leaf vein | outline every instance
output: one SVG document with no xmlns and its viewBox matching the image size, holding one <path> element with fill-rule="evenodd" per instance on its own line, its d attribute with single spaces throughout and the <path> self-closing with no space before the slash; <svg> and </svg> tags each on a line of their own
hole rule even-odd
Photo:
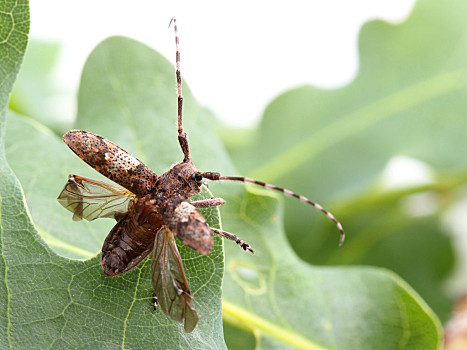
<svg viewBox="0 0 467 350">
<path fill-rule="evenodd" d="M 381 98 L 353 112 L 335 120 L 325 127 L 317 131 L 294 146 L 276 154 L 272 159 L 264 163 L 250 173 L 250 177 L 273 182 L 288 173 L 292 172 L 301 165 L 307 162 L 344 139 L 373 125 L 379 121 L 408 109 L 429 100 L 466 87 L 467 83 L 467 69 L 459 69 L 450 72 L 438 75 L 417 83 Z"/>
</svg>

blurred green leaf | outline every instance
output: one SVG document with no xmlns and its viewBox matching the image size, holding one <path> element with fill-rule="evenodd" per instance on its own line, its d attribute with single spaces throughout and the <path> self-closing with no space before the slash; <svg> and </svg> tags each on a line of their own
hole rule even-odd
<svg viewBox="0 0 467 350">
<path fill-rule="evenodd" d="M 227 322 L 224 322 L 224 331 L 225 341 L 228 349 L 255 349 L 255 340 L 254 336 L 250 331 L 239 328 Z"/>
<path fill-rule="evenodd" d="M 230 329 L 240 328 L 255 335 L 257 348 L 274 349 L 294 348 L 311 349 L 337 348 L 356 349 L 392 349 L 396 346 L 414 349 L 438 349 L 442 338 L 439 322 L 419 296 L 398 277 L 384 270 L 367 268 L 332 268 L 312 267 L 300 261 L 289 247 L 282 230 L 282 210 L 276 195 L 259 189 L 243 190 L 240 184 L 214 183 L 209 185 L 213 193 L 224 197 L 228 204 L 222 208 L 224 228 L 239 235 L 254 247 L 255 255 L 245 253 L 233 242 L 226 242 L 226 274 L 223 283 L 223 316 Z M 21 220 L 8 216 L 6 220 L 15 221 L 20 230 L 2 233 L 4 237 L 22 243 L 3 245 L 10 255 L 8 268 L 11 276 L 9 300 L 15 300 L 15 314 L 5 313 L 12 320 L 6 332 L 19 348 L 32 344 L 71 348 L 80 346 L 134 348 L 162 347 L 177 348 L 224 348 L 220 319 L 220 289 L 223 267 L 220 240 L 216 238 L 216 247 L 208 257 L 202 257 L 186 247 L 181 248 L 188 280 L 195 297 L 194 304 L 200 315 L 200 323 L 193 333 L 187 334 L 161 313 L 153 314 L 148 304 L 152 295 L 148 262 L 113 280 L 102 275 L 98 256 L 82 262 L 57 256 L 37 240 L 22 204 L 20 189 L 13 187 L 16 191 L 17 208 L 23 208 Z M 143 161 L 159 175 L 174 162 L 183 158 L 177 142 L 174 70 L 162 57 L 143 45 L 128 39 L 116 37 L 102 42 L 93 52 L 86 63 L 80 88 L 77 127 L 89 130 L 112 140 Z M 111 225 L 96 235 L 95 225 L 72 222 L 68 212 L 53 202 L 65 182 L 67 172 L 88 176 L 91 170 L 42 126 L 29 120 L 21 120 L 13 115 L 9 118 L 7 155 L 25 188 L 25 193 L 32 217 L 46 240 L 63 255 L 77 256 L 82 248 L 91 253 L 99 249 L 99 235 L 105 236 Z M 199 169 L 218 171 L 226 174 L 235 172 L 218 140 L 209 130 L 210 115 L 198 105 L 185 86 L 184 125 L 190 141 L 192 158 Z M 44 187 L 36 195 L 34 187 Z M 24 261 L 37 262 L 25 267 Z"/>
<path fill-rule="evenodd" d="M 61 46 L 59 42 L 33 39 L 29 43 L 21 71 L 19 74 L 12 93 L 9 104 L 9 109 L 17 113 L 33 118 L 58 133 L 63 133 L 69 128 L 72 123 L 72 114 L 75 98 L 75 94 L 61 86 L 57 78 L 57 64 L 59 61 L 61 50 Z"/>
<path fill-rule="evenodd" d="M 283 234 L 281 208 L 273 197 L 266 197 L 261 189 L 236 198 L 231 198 L 221 213 L 224 226 L 250 243 L 256 250 L 254 256 L 243 257 L 237 247 L 225 243 L 226 255 L 226 270 L 223 301 L 224 320 L 240 328 L 255 331 L 259 339 L 258 347 L 262 349 L 281 349 L 285 348 L 314 349 L 317 342 L 325 348 L 348 349 L 392 349 L 396 347 L 415 349 L 439 348 L 439 339 L 434 334 L 424 339 L 418 338 L 418 334 L 426 334 L 422 329 L 430 324 L 422 325 L 423 313 L 432 314 L 426 306 L 414 307 L 418 298 L 402 280 L 386 271 L 369 268 L 349 268 L 313 267 L 300 261 L 291 250 Z M 413 329 L 406 334 L 404 323 Z M 410 339 L 404 337 L 410 332 Z"/>
<path fill-rule="evenodd" d="M 229 149 L 235 163 L 244 175 L 291 189 L 322 204 L 341 220 L 348 234 L 346 244 L 329 259 L 329 254 L 336 249 L 336 230 L 332 223 L 319 213 L 293 199 L 287 201 L 285 218 L 287 234 L 294 249 L 302 259 L 315 264 L 343 263 L 370 264 L 386 267 L 402 275 L 429 303 L 444 321 L 451 310 L 451 297 L 442 285 L 452 270 L 454 258 L 449 233 L 440 220 L 441 215 L 455 197 L 454 192 L 467 182 L 467 139 L 464 134 L 467 129 L 467 45 L 465 16 L 467 3 L 461 0 L 450 1 L 449 5 L 435 0 L 419 0 L 409 18 L 401 24 L 395 25 L 380 21 L 368 22 L 359 33 L 360 71 L 352 83 L 340 89 L 326 90 L 305 86 L 287 91 L 269 104 L 254 137 L 248 145 Z M 389 160 L 397 156 L 409 157 L 425 162 L 432 170 L 433 181 L 430 185 L 409 187 L 404 191 L 388 189 L 380 185 L 381 175 Z M 412 195 L 421 193 L 434 195 L 421 203 L 435 207 L 433 214 L 421 217 L 412 214 L 405 205 Z M 233 144 L 231 133 L 228 143 Z M 404 255 L 412 252 L 411 259 Z"/>
</svg>

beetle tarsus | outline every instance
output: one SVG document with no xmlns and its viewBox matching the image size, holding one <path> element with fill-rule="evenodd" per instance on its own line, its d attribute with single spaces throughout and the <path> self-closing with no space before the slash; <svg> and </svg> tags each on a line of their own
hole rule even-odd
<svg viewBox="0 0 467 350">
<path fill-rule="evenodd" d="M 154 295 L 154 297 L 152 299 L 152 304 L 154 308 L 154 311 L 158 310 L 157 309 L 158 303 L 158 299 L 156 295 Z"/>
</svg>

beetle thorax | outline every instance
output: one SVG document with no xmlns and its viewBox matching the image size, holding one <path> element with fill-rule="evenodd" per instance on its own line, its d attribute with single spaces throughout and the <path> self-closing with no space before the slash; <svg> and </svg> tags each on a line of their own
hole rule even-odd
<svg viewBox="0 0 467 350">
<path fill-rule="evenodd" d="M 159 202 L 174 196 L 180 196 L 189 199 L 193 193 L 201 193 L 202 177 L 191 160 L 189 159 L 188 161 L 175 163 L 169 170 L 158 178 L 154 194 L 154 198 Z"/>
</svg>

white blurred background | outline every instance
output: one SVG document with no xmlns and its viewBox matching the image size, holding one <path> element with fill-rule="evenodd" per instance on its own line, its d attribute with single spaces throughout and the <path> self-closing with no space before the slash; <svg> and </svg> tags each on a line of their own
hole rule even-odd
<svg viewBox="0 0 467 350">
<path fill-rule="evenodd" d="M 358 34 L 361 27 L 368 20 L 379 18 L 392 22 L 401 22 L 410 12 L 415 0 L 353 0 L 304 1 L 290 0 L 286 2 L 264 1 L 240 1 L 230 2 L 208 1 L 187 1 L 159 2 L 147 0 L 128 1 L 118 0 L 84 0 L 78 1 L 43 0 L 31 2 L 31 34 L 33 38 L 43 38 L 61 41 L 64 46 L 56 77 L 68 91 L 77 91 L 82 67 L 87 56 L 100 41 L 111 35 L 123 35 L 139 40 L 156 49 L 173 62 L 175 53 L 173 31 L 168 29 L 169 20 L 175 15 L 178 22 L 181 45 L 181 65 L 182 73 L 198 101 L 209 108 L 222 120 L 232 126 L 253 126 L 258 122 L 266 105 L 281 92 L 301 84 L 312 84 L 319 87 L 332 88 L 344 85 L 351 81 L 358 72 Z M 62 103 L 71 120 L 75 114 L 75 97 Z"/>
</svg>

